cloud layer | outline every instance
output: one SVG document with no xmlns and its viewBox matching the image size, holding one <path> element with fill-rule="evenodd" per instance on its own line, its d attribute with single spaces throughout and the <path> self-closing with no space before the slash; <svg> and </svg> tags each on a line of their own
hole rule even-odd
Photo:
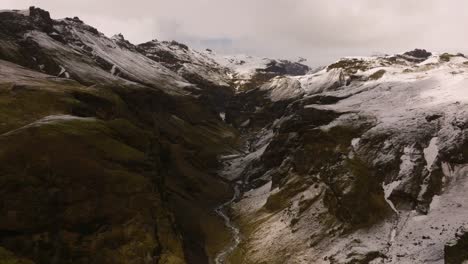
<svg viewBox="0 0 468 264">
<path fill-rule="evenodd" d="M 210 48 L 227 53 L 247 53 L 262 56 L 290 58 L 305 57 L 312 66 L 328 63 L 342 56 L 367 55 L 374 53 L 391 53 L 404 51 L 418 47 L 438 51 L 467 51 L 468 35 L 463 32 L 464 26 L 468 25 L 468 17 L 464 13 L 468 6 L 465 0 L 326 0 L 149 0 L 117 1 L 113 0 L 2 0 L 0 8 L 21 9 L 33 5 L 49 10 L 54 18 L 70 16 L 78 16 L 87 23 L 96 27 L 107 35 L 122 33 L 135 44 L 153 39 L 169 40 L 174 39 L 198 48 Z"/>
</svg>

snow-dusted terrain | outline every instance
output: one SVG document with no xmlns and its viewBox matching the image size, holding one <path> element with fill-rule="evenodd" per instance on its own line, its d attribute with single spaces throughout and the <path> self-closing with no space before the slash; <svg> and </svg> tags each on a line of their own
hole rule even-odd
<svg viewBox="0 0 468 264">
<path fill-rule="evenodd" d="M 370 121 L 370 127 L 350 138 L 347 156 L 347 160 L 363 160 L 371 169 L 389 166 L 384 174 L 371 174 L 381 179 L 383 188 L 377 191 L 386 201 L 392 212 L 386 209 L 385 217 L 364 229 L 354 229 L 344 220 L 331 220 L 325 194 L 330 187 L 329 183 L 298 183 L 303 176 L 292 166 L 275 187 L 269 182 L 245 193 L 242 199 L 232 207 L 241 226 L 256 226 L 243 229 L 250 232 L 243 249 L 248 264 L 265 259 L 278 264 L 278 256 L 271 256 L 268 252 L 283 252 L 282 262 L 293 263 L 444 263 L 444 246 L 453 239 L 457 231 L 468 225 L 468 203 L 463 194 L 468 173 L 466 158 L 454 153 L 463 153 L 466 132 L 464 127 L 467 121 L 468 97 L 468 60 L 460 55 L 450 57 L 446 62 L 445 55 L 433 55 L 420 62 L 406 61 L 401 57 L 395 60 L 390 57 L 358 58 L 347 58 L 337 63 L 345 66 L 335 68 L 331 66 L 314 74 L 295 77 L 277 77 L 260 88 L 267 91 L 272 101 L 279 101 L 291 98 L 301 99 L 304 110 L 336 113 L 340 116 L 330 123 L 316 128 L 327 133 L 338 128 L 353 127 L 357 128 Z M 271 211 L 266 203 L 282 192 L 293 192 L 287 196 L 282 196 L 284 206 Z M 277 168 L 265 169 L 264 179 L 268 179 Z M 334 103 L 324 103 L 314 98 L 333 98 Z M 282 159 L 295 159 L 294 149 Z M 275 138 L 282 134 L 281 125 L 275 129 Z M 415 200 L 408 202 L 406 196 L 412 196 Z M 286 114 L 282 119 L 288 120 L 292 117 Z M 310 201 L 307 209 L 300 208 Z M 304 185 L 298 189 L 297 184 Z"/>
</svg>

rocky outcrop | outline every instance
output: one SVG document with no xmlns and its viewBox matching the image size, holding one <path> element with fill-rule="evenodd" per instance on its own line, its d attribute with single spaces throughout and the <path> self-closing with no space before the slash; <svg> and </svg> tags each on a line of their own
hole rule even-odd
<svg viewBox="0 0 468 264">
<path fill-rule="evenodd" d="M 457 231 L 456 236 L 456 237 L 445 246 L 445 263 L 448 264 L 458 264 L 463 263 L 468 260 L 468 231 L 467 233 L 465 229 L 462 228 Z"/>
<path fill-rule="evenodd" d="M 189 90 L 202 101 L 213 108 L 216 112 L 221 113 L 225 112 L 226 103 L 233 96 L 234 92 L 231 87 L 231 79 L 227 76 L 228 71 L 212 59 L 208 54 L 191 49 L 184 44 L 179 43 L 175 41 L 160 41 L 155 40 L 141 44 L 137 46 L 138 51 L 146 56 L 170 69 L 191 83 L 203 89 L 195 88 Z"/>
<path fill-rule="evenodd" d="M 280 75 L 286 75 L 297 76 L 304 75 L 310 71 L 309 67 L 303 64 L 297 62 L 293 62 L 286 60 L 278 60 L 280 61 L 273 60 L 267 64 L 265 69 L 259 69 L 260 72 L 277 74 Z"/>
<path fill-rule="evenodd" d="M 423 49 L 415 49 L 415 50 L 403 53 L 405 55 L 413 57 L 422 59 L 426 59 L 430 57 L 432 54 L 432 53 L 427 51 Z"/>
</svg>

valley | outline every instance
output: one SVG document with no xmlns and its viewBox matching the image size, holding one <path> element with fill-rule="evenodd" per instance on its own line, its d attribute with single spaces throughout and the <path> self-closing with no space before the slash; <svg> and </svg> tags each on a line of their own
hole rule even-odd
<svg viewBox="0 0 468 264">
<path fill-rule="evenodd" d="M 434 53 L 419 49 L 399 54 L 343 58 L 332 64 L 313 70 L 302 62 L 242 55 L 224 55 L 212 50 L 199 51 L 179 42 L 155 40 L 135 45 L 119 34 L 110 38 L 78 18 L 52 19 L 47 11 L 32 6 L 29 10 L 0 10 L 0 214 L 0 263 L 35 264 L 81 263 L 236 264 L 331 264 L 404 263 L 460 264 L 467 260 L 468 200 L 465 194 L 468 187 L 468 59 L 464 54 Z"/>
</svg>

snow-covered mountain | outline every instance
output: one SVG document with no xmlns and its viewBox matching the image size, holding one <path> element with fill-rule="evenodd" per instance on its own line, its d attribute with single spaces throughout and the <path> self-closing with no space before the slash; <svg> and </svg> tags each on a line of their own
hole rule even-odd
<svg viewBox="0 0 468 264">
<path fill-rule="evenodd" d="M 234 256 L 242 259 L 242 263 L 256 263 L 263 261 L 270 263 L 460 263 L 460 259 L 466 258 L 466 242 L 459 242 L 458 251 L 450 249 L 450 242 L 467 227 L 467 200 L 464 194 L 467 188 L 466 130 L 468 94 L 468 60 L 461 54 L 424 54 L 415 58 L 408 53 L 394 56 L 343 59 L 314 74 L 294 77 L 277 77 L 259 88 L 270 101 L 278 103 L 287 100 L 292 102 L 280 110 L 284 114 L 259 130 L 252 139 L 250 154 L 230 162 L 242 171 L 236 174 L 250 187 L 233 206 L 233 215 L 238 221 L 245 238 Z M 255 120 L 257 113 L 252 113 L 248 120 Z"/>
<path fill-rule="evenodd" d="M 152 41 L 135 46 L 120 35 L 109 38 L 78 18 L 52 19 L 47 11 L 32 7 L 28 10 L 0 10 L 0 199 L 0 263 L 387 263 L 465 263 L 468 259 L 468 199 L 465 194 L 468 189 L 468 59 L 462 54 L 435 54 L 421 50 L 386 56 L 344 58 L 315 72 L 299 62 L 242 55 L 222 55 L 210 50 L 198 51 L 175 41 Z"/>
</svg>

